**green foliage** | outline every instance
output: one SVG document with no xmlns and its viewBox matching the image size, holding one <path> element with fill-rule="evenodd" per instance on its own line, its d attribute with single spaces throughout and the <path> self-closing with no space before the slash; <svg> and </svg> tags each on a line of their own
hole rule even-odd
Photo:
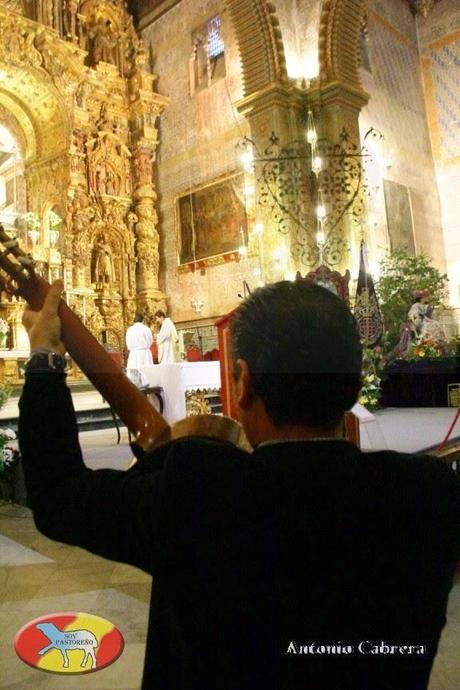
<svg viewBox="0 0 460 690">
<path fill-rule="evenodd" d="M 382 348 L 378 346 L 372 348 L 366 347 L 363 343 L 362 383 L 362 386 L 358 400 L 360 404 L 371 410 L 379 409 L 380 405 L 381 387 L 381 379 L 383 367 L 383 357 Z"/>
<path fill-rule="evenodd" d="M 451 339 L 450 344 L 451 347 L 453 352 L 453 356 L 460 357 L 460 335 L 459 337 L 458 335 Z"/>
<path fill-rule="evenodd" d="M 48 219 L 49 225 L 51 229 L 54 229 L 63 225 L 63 220 L 58 214 L 51 210 L 48 213 Z"/>
<path fill-rule="evenodd" d="M 3 387 L 0 386 L 0 409 L 3 408 L 3 407 L 9 398 L 11 394 L 11 390 L 9 388 Z"/>
<path fill-rule="evenodd" d="M 25 225 L 28 230 L 35 230 L 39 229 L 41 225 L 40 220 L 38 216 L 32 212 L 27 212 L 29 213 L 24 214 L 16 220 L 18 225 Z"/>
<path fill-rule="evenodd" d="M 430 294 L 430 304 L 435 307 L 441 305 L 447 296 L 447 276 L 434 267 L 430 258 L 423 254 L 414 257 L 403 250 L 398 250 L 388 255 L 380 264 L 380 277 L 376 285 L 386 333 L 384 343 L 387 352 L 394 348 L 399 340 L 399 329 L 401 324 L 407 320 L 407 314 L 414 300 L 413 293 L 418 290 L 427 290 Z"/>
</svg>

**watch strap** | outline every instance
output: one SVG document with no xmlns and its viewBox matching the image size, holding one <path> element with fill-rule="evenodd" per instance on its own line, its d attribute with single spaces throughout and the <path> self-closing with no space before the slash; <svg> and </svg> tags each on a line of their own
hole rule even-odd
<svg viewBox="0 0 460 690">
<path fill-rule="evenodd" d="M 66 368 L 66 361 L 63 356 L 50 350 L 41 349 L 39 350 L 32 351 L 28 359 L 25 364 L 25 369 L 26 373 L 35 372 L 43 372 L 64 373 Z"/>
</svg>

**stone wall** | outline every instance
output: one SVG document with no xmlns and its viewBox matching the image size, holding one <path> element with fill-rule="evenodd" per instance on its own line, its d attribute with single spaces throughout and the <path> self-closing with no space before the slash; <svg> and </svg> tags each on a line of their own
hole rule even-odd
<svg viewBox="0 0 460 690">
<path fill-rule="evenodd" d="M 387 251 L 390 245 L 386 216 L 383 180 L 389 180 L 409 188 L 414 231 L 415 250 L 431 255 L 439 269 L 445 269 L 445 257 L 438 190 L 426 113 L 416 22 L 407 5 L 399 0 L 369 0 L 368 37 L 363 49 L 368 59 L 364 60 L 361 72 L 364 88 L 370 95 L 369 105 L 361 112 L 360 127 L 363 135 L 372 125 L 384 135 L 384 140 L 372 147 L 373 163 L 368 166 L 368 175 L 372 194 L 370 204 L 372 223 L 371 255 L 374 263 Z"/>
<path fill-rule="evenodd" d="M 441 202 L 445 249 L 448 260 L 451 304 L 460 307 L 460 209 L 458 196 L 460 187 L 460 6 L 457 0 L 442 0 L 434 8 L 426 20 L 419 19 L 417 23 L 424 81 L 427 111 Z"/>
<path fill-rule="evenodd" d="M 200 318 L 222 315 L 237 306 L 244 279 L 254 286 L 254 271 L 258 264 L 257 258 L 231 262 L 206 268 L 204 276 L 201 271 L 178 273 L 178 237 L 177 198 L 190 190 L 236 172 L 241 166 L 234 147 L 242 136 L 249 133 L 247 123 L 232 104 L 243 96 L 239 55 L 228 14 L 217 0 L 184 0 L 143 30 L 143 37 L 153 56 L 154 70 L 159 76 L 158 91 L 170 97 L 171 101 L 161 120 L 157 189 L 159 202 L 161 242 L 161 287 L 169 299 L 169 309 L 174 320 L 179 322 L 198 318 L 190 303 L 192 296 L 202 297 L 205 302 Z M 221 14 L 225 53 L 226 76 L 205 87 L 190 95 L 189 62 L 193 47 L 192 32 L 219 12 Z"/>
</svg>

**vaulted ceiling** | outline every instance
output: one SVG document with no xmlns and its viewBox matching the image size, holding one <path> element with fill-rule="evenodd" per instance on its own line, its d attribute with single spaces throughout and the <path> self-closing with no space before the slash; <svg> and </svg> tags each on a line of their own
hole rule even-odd
<svg viewBox="0 0 460 690">
<path fill-rule="evenodd" d="M 134 15 L 139 19 L 149 13 L 154 11 L 157 16 L 161 14 L 180 2 L 180 0 L 129 0 L 129 6 Z M 441 0 L 403 0 L 409 4 L 414 14 L 417 14 L 426 17 L 435 4 Z"/>
</svg>

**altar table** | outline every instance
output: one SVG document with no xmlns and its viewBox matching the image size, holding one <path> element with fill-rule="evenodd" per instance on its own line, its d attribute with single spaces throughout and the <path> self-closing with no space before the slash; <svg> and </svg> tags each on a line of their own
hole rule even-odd
<svg viewBox="0 0 460 690">
<path fill-rule="evenodd" d="M 432 407 L 449 407 L 448 388 L 449 384 L 460 384 L 460 358 L 452 358 L 410 361 L 397 360 L 387 367 L 382 378 L 382 390 L 381 403 L 382 407 L 409 407 L 413 408 Z"/>
<path fill-rule="evenodd" d="M 186 417 L 186 391 L 217 390 L 221 389 L 220 364 L 217 360 L 208 362 L 184 362 L 171 364 L 155 365 L 148 367 L 143 367 L 139 370 L 144 374 L 150 387 L 159 387 L 163 389 L 164 410 L 163 417 L 171 424 Z"/>
</svg>

